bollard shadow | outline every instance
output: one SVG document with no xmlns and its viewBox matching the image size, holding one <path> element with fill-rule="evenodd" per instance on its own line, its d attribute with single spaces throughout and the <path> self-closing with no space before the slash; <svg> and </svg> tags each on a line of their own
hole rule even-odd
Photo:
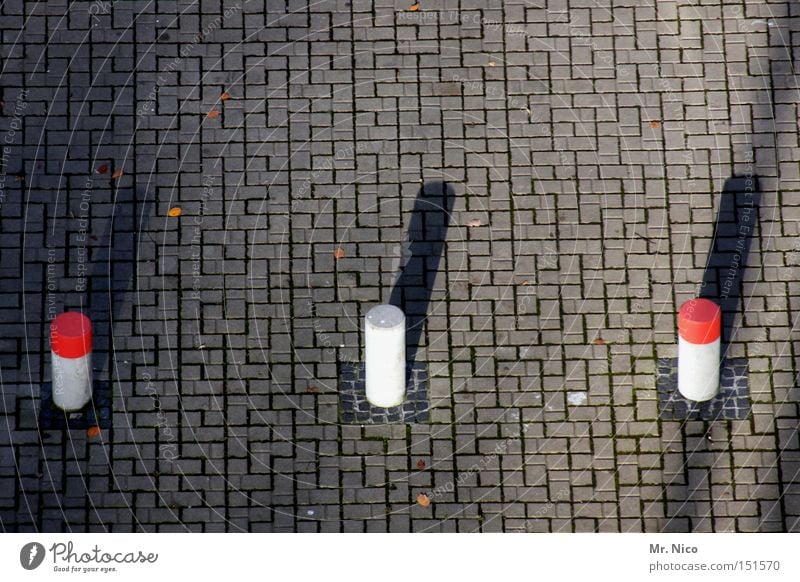
<svg viewBox="0 0 800 582">
<path fill-rule="evenodd" d="M 403 310 L 406 316 L 407 334 L 406 338 L 407 360 L 410 369 L 414 368 L 435 280 L 444 251 L 450 216 L 453 208 L 455 196 L 453 188 L 448 183 L 439 181 L 425 183 L 418 193 L 403 246 L 403 256 L 396 281 L 391 292 L 389 303 Z"/>
<path fill-rule="evenodd" d="M 155 204 L 154 196 L 142 191 L 138 197 L 133 189 L 120 190 L 116 192 L 113 207 L 113 214 L 107 219 L 104 231 L 93 246 L 89 279 L 88 309 L 93 322 L 95 338 L 95 369 L 102 369 L 113 347 L 113 330 L 114 322 L 123 320 L 132 321 L 121 312 L 126 304 L 125 295 L 132 289 L 141 234 L 148 233 L 148 226 Z"/>
<path fill-rule="evenodd" d="M 715 301 L 720 305 L 722 313 L 722 329 L 721 352 L 723 359 L 733 336 L 735 324 L 743 293 L 743 276 L 747 266 L 747 261 L 756 224 L 761 195 L 757 176 L 733 176 L 726 180 L 717 214 L 711 246 L 706 264 L 703 280 L 699 296 Z"/>
</svg>

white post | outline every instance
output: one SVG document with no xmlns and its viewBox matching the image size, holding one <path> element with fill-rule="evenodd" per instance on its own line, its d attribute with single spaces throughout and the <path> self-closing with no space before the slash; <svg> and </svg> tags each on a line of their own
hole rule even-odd
<svg viewBox="0 0 800 582">
<path fill-rule="evenodd" d="M 371 308 L 365 317 L 365 375 L 367 400 L 373 405 L 386 408 L 399 405 L 404 401 L 406 389 L 406 343 L 405 316 L 401 309 L 386 303 Z"/>
<path fill-rule="evenodd" d="M 681 307 L 679 312 L 678 369 L 678 390 L 687 399 L 700 402 L 710 400 L 718 394 L 720 386 L 721 324 L 721 309 L 715 302 L 700 298 L 687 301 Z"/>
<path fill-rule="evenodd" d="M 52 364 L 52 388 L 53 404 L 66 411 L 75 411 L 81 409 L 91 400 L 92 393 L 91 345 L 92 341 L 91 322 L 86 316 L 78 312 L 66 312 L 57 316 L 51 324 L 50 329 Z"/>
</svg>

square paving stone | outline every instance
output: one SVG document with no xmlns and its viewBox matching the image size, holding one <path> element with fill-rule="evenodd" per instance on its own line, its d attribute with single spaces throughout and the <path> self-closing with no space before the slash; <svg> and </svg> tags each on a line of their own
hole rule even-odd
<svg viewBox="0 0 800 582">
<path fill-rule="evenodd" d="M 407 369 L 408 384 L 406 390 L 406 398 L 403 404 L 388 408 L 374 406 L 366 400 L 365 366 L 362 362 L 357 364 L 342 364 L 340 371 L 339 396 L 339 410 L 340 422 L 347 424 L 380 424 L 403 423 L 408 424 L 428 422 L 430 406 L 427 387 L 428 381 L 427 365 L 417 363 Z"/>
<path fill-rule="evenodd" d="M 102 429 L 110 429 L 112 408 L 111 395 L 111 389 L 107 381 L 94 381 L 93 399 L 83 408 L 77 411 L 66 412 L 54 405 L 52 398 L 52 386 L 50 382 L 43 383 L 41 390 L 41 398 L 38 425 L 40 430 L 62 430 L 66 429 L 83 430 L 96 426 Z"/>
<path fill-rule="evenodd" d="M 751 409 L 748 381 L 748 363 L 746 358 L 725 359 L 721 365 L 720 391 L 716 397 L 706 402 L 697 402 L 689 400 L 682 396 L 677 388 L 677 358 L 664 358 L 658 360 L 658 372 L 656 384 L 659 400 L 659 417 L 668 420 L 703 420 L 744 419 L 750 415 Z"/>
</svg>

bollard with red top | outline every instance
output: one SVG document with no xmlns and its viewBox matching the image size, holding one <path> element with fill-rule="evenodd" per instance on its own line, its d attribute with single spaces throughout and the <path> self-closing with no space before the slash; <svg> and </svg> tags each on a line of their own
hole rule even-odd
<svg viewBox="0 0 800 582">
<path fill-rule="evenodd" d="M 699 298 L 687 301 L 680 308 L 678 319 L 679 338 L 678 343 L 678 390 L 687 399 L 700 402 L 710 400 L 719 393 L 720 385 L 721 327 L 721 307 L 709 299 Z"/>
<path fill-rule="evenodd" d="M 51 324 L 50 329 L 52 364 L 53 403 L 65 411 L 76 411 L 84 407 L 92 399 L 92 385 L 91 350 L 92 338 L 91 323 L 88 317 L 79 312 L 64 312 L 56 317 Z"/>
</svg>

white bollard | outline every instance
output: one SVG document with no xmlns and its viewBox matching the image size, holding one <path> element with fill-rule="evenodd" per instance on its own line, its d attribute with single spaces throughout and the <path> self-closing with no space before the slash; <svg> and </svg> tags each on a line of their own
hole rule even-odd
<svg viewBox="0 0 800 582">
<path fill-rule="evenodd" d="M 678 390 L 687 399 L 700 402 L 710 400 L 718 394 L 720 386 L 721 326 L 721 308 L 711 300 L 699 298 L 686 301 L 679 310 L 678 369 Z"/>
<path fill-rule="evenodd" d="M 365 375 L 367 400 L 373 405 L 386 408 L 399 405 L 404 401 L 406 392 L 406 325 L 404 312 L 395 306 L 384 304 L 373 307 L 365 316 Z"/>
<path fill-rule="evenodd" d="M 66 312 L 57 316 L 50 325 L 52 364 L 52 393 L 54 405 L 66 411 L 75 411 L 81 409 L 91 400 L 92 394 L 91 346 L 92 340 L 91 323 L 88 317 L 78 312 Z"/>
</svg>

